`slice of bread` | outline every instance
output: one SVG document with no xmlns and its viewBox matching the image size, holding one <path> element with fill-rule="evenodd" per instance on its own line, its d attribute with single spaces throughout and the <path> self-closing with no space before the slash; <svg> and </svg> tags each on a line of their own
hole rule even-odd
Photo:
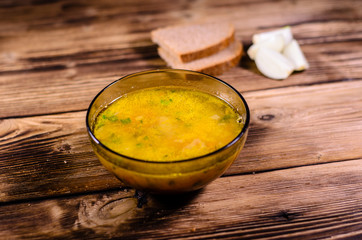
<svg viewBox="0 0 362 240">
<path fill-rule="evenodd" d="M 240 41 L 236 40 L 226 48 L 210 56 L 198 59 L 191 62 L 184 63 L 180 61 L 178 57 L 164 49 L 162 47 L 158 48 L 158 52 L 161 57 L 167 62 L 167 64 L 173 68 L 181 69 L 185 69 L 197 71 L 212 75 L 221 75 L 225 71 L 237 65 L 242 55 L 243 51 L 242 45 Z"/>
<path fill-rule="evenodd" d="M 181 25 L 160 28 L 152 31 L 151 34 L 152 41 L 158 44 L 163 49 L 174 56 L 178 57 L 180 62 L 188 62 L 205 57 L 209 56 L 229 46 L 230 43 L 234 41 L 235 30 L 233 25 L 229 23 L 223 23 L 204 23 Z"/>
</svg>

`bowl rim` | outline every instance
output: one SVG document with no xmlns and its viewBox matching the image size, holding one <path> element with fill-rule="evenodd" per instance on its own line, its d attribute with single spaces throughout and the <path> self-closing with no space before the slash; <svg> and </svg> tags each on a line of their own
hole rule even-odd
<svg viewBox="0 0 362 240">
<path fill-rule="evenodd" d="M 179 69 L 156 69 L 154 70 L 146 70 L 128 74 L 112 82 L 105 87 L 94 97 L 89 106 L 87 110 L 86 117 L 86 126 L 88 134 L 93 140 L 94 142 L 113 154 L 122 158 L 125 158 L 132 161 L 145 163 L 152 164 L 173 164 L 194 161 L 214 155 L 230 147 L 236 143 L 240 138 L 244 136 L 249 128 L 250 118 L 250 111 L 247 103 L 243 96 L 231 85 L 220 79 L 214 76 L 200 72 L 191 70 Z M 121 154 L 111 149 L 106 146 L 100 141 L 95 137 L 89 125 L 88 120 L 91 108 L 96 100 L 104 91 L 123 79 L 133 76 L 150 73 L 157 72 L 168 72 L 171 71 L 179 71 L 197 74 L 204 75 L 213 79 L 225 85 L 232 90 L 239 96 L 243 103 L 245 108 L 246 114 L 246 119 L 243 127 L 239 134 L 231 141 L 229 143 L 218 149 L 209 153 L 191 158 L 176 160 L 172 161 L 170 160 L 166 161 L 162 161 L 148 160 L 136 158 Z"/>
</svg>

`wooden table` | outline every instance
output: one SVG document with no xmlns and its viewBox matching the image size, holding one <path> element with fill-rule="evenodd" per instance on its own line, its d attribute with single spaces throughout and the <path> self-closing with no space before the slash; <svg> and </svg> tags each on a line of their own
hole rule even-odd
<svg viewBox="0 0 362 240">
<path fill-rule="evenodd" d="M 348 0 L 239 1 L 235 0 L 154 1 L 70 0 L 48 1 L 44 0 L 18 1 L 5 0 L 0 3 L 0 239 L 216 239 L 362 239 L 362 1 Z M 232 85 L 244 95 L 251 109 L 251 127 L 246 145 L 239 157 L 224 175 L 200 191 L 180 196 L 159 197 L 125 187 L 101 165 L 92 151 L 85 127 L 85 112 L 96 93 L 113 81 L 127 74 L 143 70 L 166 68 L 165 62 L 157 55 L 157 47 L 150 39 L 150 30 L 170 24 L 199 21 L 200 20 L 230 21 L 235 25 L 237 38 L 248 48 L 253 34 L 290 25 L 311 66 L 309 70 L 291 75 L 288 79 L 281 81 L 270 80 L 259 73 L 253 61 L 244 55 L 239 65 L 219 77 Z"/>
</svg>

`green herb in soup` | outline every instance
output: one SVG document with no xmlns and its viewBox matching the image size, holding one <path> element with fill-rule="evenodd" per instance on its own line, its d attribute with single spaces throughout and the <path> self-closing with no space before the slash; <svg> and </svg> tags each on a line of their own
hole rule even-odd
<svg viewBox="0 0 362 240">
<path fill-rule="evenodd" d="M 221 148 L 229 143 L 240 133 L 243 126 L 240 115 L 226 102 L 210 94 L 185 88 L 160 87 L 140 90 L 122 96 L 111 104 L 98 115 L 94 127 L 94 134 L 104 145 L 116 152 L 130 157 L 152 161 L 165 161 L 187 159 L 207 154 Z"/>
</svg>

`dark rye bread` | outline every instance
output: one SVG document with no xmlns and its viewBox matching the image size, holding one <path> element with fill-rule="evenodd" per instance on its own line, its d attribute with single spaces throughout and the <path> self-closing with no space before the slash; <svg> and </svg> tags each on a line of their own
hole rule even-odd
<svg viewBox="0 0 362 240">
<path fill-rule="evenodd" d="M 243 48 L 241 42 L 236 40 L 226 48 L 212 55 L 189 62 L 185 63 L 181 62 L 175 55 L 168 52 L 162 48 L 158 48 L 158 52 L 161 57 L 167 62 L 167 64 L 173 68 L 180 69 L 185 69 L 197 71 L 212 75 L 220 75 L 227 70 L 237 65 L 241 58 L 243 53 Z"/>
<path fill-rule="evenodd" d="M 151 34 L 152 41 L 158 44 L 159 46 L 170 54 L 178 58 L 180 62 L 185 63 L 212 55 L 228 47 L 234 40 L 235 29 L 233 25 L 229 23 L 198 23 L 196 24 L 188 24 L 172 26 L 157 29 L 152 31 Z"/>
</svg>

